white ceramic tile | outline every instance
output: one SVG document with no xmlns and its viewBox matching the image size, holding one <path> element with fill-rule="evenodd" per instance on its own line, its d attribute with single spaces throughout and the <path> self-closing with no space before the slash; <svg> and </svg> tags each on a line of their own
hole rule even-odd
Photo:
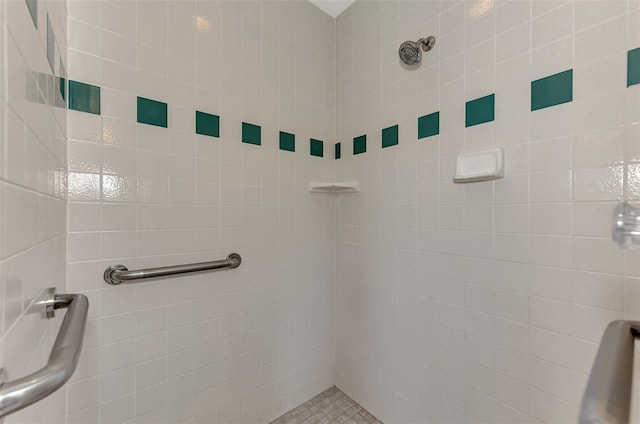
<svg viewBox="0 0 640 424">
<path fill-rule="evenodd" d="M 78 411 L 97 404 L 99 399 L 99 379 L 97 378 L 90 379 L 70 384 L 68 392 L 69 399 L 68 400 L 68 409 L 70 413 Z"/>
<path fill-rule="evenodd" d="M 573 137 L 563 137 L 561 138 L 553 139 L 535 142 L 531 143 L 530 153 L 531 157 L 531 171 L 549 171 L 569 169 L 572 168 L 574 148 Z"/>
<path fill-rule="evenodd" d="M 100 422 L 121 422 L 135 418 L 135 397 L 132 395 L 128 395 L 109 401 L 103 402 L 100 409 Z"/>
<path fill-rule="evenodd" d="M 574 298 L 576 302 L 585 305 L 603 308 L 615 311 L 623 311 L 624 295 L 624 281 L 622 277 L 609 275 L 581 272 L 576 272 L 573 279 L 574 285 Z"/>
<path fill-rule="evenodd" d="M 568 303 L 535 297 L 531 297 L 530 302 L 530 314 L 531 324 L 542 328 L 567 334 L 571 334 L 572 325 L 571 321 L 572 311 Z"/>
<path fill-rule="evenodd" d="M 574 238 L 574 264 L 577 268 L 591 271 L 604 272 L 614 274 L 622 272 L 624 258 L 617 249 L 616 245 L 606 238 Z"/>
<path fill-rule="evenodd" d="M 605 200 L 617 200 L 622 198 L 623 170 L 621 166 L 612 166 L 601 168 L 582 168 L 574 170 L 573 181 L 574 198 L 577 200 L 598 201 Z"/>
<path fill-rule="evenodd" d="M 576 65 L 578 65 L 599 59 L 624 50 L 625 40 L 626 17 L 623 15 L 618 17 L 604 22 L 583 31 L 576 33 L 575 40 L 575 57 Z M 614 46 L 613 50 L 606 51 L 601 49 L 603 42 L 602 37 L 607 37 L 608 41 Z M 615 10 L 616 4 L 615 1 L 612 10 Z"/>
<path fill-rule="evenodd" d="M 498 35 L 496 38 L 496 61 L 501 62 L 522 54 L 529 52 L 531 40 L 531 28 L 528 22 Z"/>
<path fill-rule="evenodd" d="M 579 203 L 574 205 L 573 216 L 573 233 L 577 236 L 591 236 L 608 237 L 610 233 L 609 225 L 613 209 L 615 208 L 615 203 Z"/>
<path fill-rule="evenodd" d="M 574 3 L 570 2 L 562 6 L 538 17 L 535 17 L 532 21 L 532 47 L 536 48 L 541 46 L 558 40 L 572 33 L 573 29 Z"/>
<path fill-rule="evenodd" d="M 531 75 L 533 81 L 568 69 L 572 68 L 574 63 L 574 36 L 571 35 L 541 47 L 533 49 L 531 53 Z"/>
<path fill-rule="evenodd" d="M 560 171 L 544 172 L 531 174 L 531 202 L 565 202 L 571 200 L 571 171 L 567 170 Z"/>
<path fill-rule="evenodd" d="M 85 22 L 76 21 L 72 19 L 70 22 L 74 29 L 71 33 L 69 40 L 69 48 L 95 56 L 99 56 L 101 53 L 101 43 L 99 26 Z"/>
<path fill-rule="evenodd" d="M 499 5 L 496 9 L 496 31 L 498 34 L 529 20 L 531 15 L 531 1 L 525 0 L 523 1 L 509 1 Z"/>
<path fill-rule="evenodd" d="M 552 204 L 541 203 L 531 205 L 531 232 L 538 234 L 572 235 L 573 208 L 572 204 L 557 203 Z"/>
</svg>

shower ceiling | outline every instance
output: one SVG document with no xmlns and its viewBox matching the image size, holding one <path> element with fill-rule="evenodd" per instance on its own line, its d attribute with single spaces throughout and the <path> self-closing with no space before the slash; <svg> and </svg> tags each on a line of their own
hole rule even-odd
<svg viewBox="0 0 640 424">
<path fill-rule="evenodd" d="M 352 4 L 356 0 L 308 0 L 313 4 L 334 18 L 338 16 Z"/>
</svg>

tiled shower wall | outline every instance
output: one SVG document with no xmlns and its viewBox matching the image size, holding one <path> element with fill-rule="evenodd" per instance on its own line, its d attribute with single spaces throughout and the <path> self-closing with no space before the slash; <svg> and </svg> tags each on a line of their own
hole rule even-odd
<svg viewBox="0 0 640 424">
<path fill-rule="evenodd" d="M 640 85 L 627 86 L 627 51 L 640 47 L 640 1 L 511 1 L 475 0 L 471 1 L 358 1 L 338 18 L 336 34 L 336 137 L 342 147 L 342 158 L 335 161 L 337 181 L 360 180 L 362 193 L 338 197 L 336 220 L 336 385 L 384 422 L 575 422 L 580 398 L 604 326 L 613 319 L 639 316 L 640 255 L 619 250 L 609 237 L 612 208 L 622 199 L 640 201 L 639 151 Z M 461 185 L 452 182 L 457 154 L 496 146 L 506 150 L 506 176 L 502 180 Z M 401 67 L 396 54 L 401 41 L 434 35 L 438 41 L 416 69 Z M 534 84 L 533 91 L 553 80 L 550 100 L 531 99 L 531 82 L 571 70 L 555 78 Z M 399 124 L 399 139 L 381 139 L 381 130 Z M 478 97 L 492 110 L 474 111 Z M 426 126 L 418 132 L 418 118 L 440 112 L 424 121 Z"/>
<path fill-rule="evenodd" d="M 161 422 L 267 422 L 333 385 L 333 198 L 308 192 L 309 180 L 327 180 L 332 175 L 328 147 L 333 137 L 334 20 L 305 1 L 81 1 L 69 1 L 69 78 L 80 83 L 70 95 L 69 140 L 68 290 L 90 296 L 90 319 L 81 364 L 68 389 L 68 419 L 70 423 Z M 235 250 L 244 258 L 240 269 L 111 287 L 102 280 L 103 270 L 120 262 L 131 269 L 222 259 Z M 309 139 L 324 140 L 324 157 L 312 156 L 321 145 Z M 295 136 L 286 136 L 285 150 L 280 150 L 279 130 Z M 205 112 L 198 121 L 203 127 L 196 129 L 196 111 Z"/>
<path fill-rule="evenodd" d="M 0 287 L 0 362 L 12 380 L 41 368 L 46 361 L 61 318 L 49 321 L 41 319 L 39 314 L 30 312 L 29 305 L 43 289 L 55 286 L 59 292 L 65 293 L 66 205 L 66 115 L 64 81 L 66 63 L 67 11 L 65 1 L 41 2 L 30 10 L 24 1 L 1 1 L 0 6 Z M 40 403 L 6 418 L 5 423 L 65 422 L 65 391 L 61 390 Z"/>
</svg>

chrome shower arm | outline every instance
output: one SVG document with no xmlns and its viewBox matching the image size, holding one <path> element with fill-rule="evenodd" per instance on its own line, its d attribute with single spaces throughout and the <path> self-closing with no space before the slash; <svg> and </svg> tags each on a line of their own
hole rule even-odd
<svg viewBox="0 0 640 424">
<path fill-rule="evenodd" d="M 435 41 L 436 41 L 434 36 L 430 36 L 428 37 L 420 39 L 416 42 L 420 44 L 423 51 L 426 52 L 430 51 L 433 47 L 435 45 Z"/>
</svg>

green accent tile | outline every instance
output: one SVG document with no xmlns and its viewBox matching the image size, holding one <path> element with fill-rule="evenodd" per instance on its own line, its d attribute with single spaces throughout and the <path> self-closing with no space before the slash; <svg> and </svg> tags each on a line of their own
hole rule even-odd
<svg viewBox="0 0 640 424">
<path fill-rule="evenodd" d="M 66 103 L 66 83 L 67 73 L 62 61 L 62 58 L 60 57 L 59 67 L 59 71 L 58 86 L 59 92 L 64 102 L 65 100 Z"/>
<path fill-rule="evenodd" d="M 68 82 L 69 94 L 69 109 L 100 115 L 101 112 L 100 101 L 100 87 L 71 80 Z"/>
<path fill-rule="evenodd" d="M 295 135 L 290 133 L 284 132 L 281 131 L 279 137 L 279 146 L 280 150 L 295 152 Z"/>
<path fill-rule="evenodd" d="M 366 135 L 361 135 L 363 136 L 355 137 L 353 140 L 353 154 L 355 155 L 363 153 L 367 152 L 366 151 Z"/>
<path fill-rule="evenodd" d="M 242 122 L 242 142 L 245 143 L 257 145 L 261 145 L 261 127 L 253 124 Z"/>
<path fill-rule="evenodd" d="M 495 117 L 495 95 L 492 94 L 487 96 L 466 102 L 465 121 L 467 127 L 473 126 L 489 122 L 494 121 Z"/>
<path fill-rule="evenodd" d="M 627 87 L 634 85 L 640 84 L 640 47 L 632 50 L 628 51 L 627 58 L 628 59 L 627 66 Z"/>
<path fill-rule="evenodd" d="M 382 148 L 393 146 L 398 144 L 398 125 L 393 125 L 395 126 L 388 127 L 382 130 Z"/>
<path fill-rule="evenodd" d="M 315 139 L 310 139 L 310 155 L 312 156 L 323 157 L 324 149 L 323 145 L 323 141 Z"/>
<path fill-rule="evenodd" d="M 336 159 L 340 159 L 341 157 L 341 143 L 335 143 L 334 146 L 334 158 Z"/>
<path fill-rule="evenodd" d="M 433 113 L 429 114 L 418 118 L 418 139 L 434 136 L 439 134 L 439 129 L 440 115 L 438 111 Z"/>
<path fill-rule="evenodd" d="M 46 50 L 47 58 L 51 68 L 52 72 L 54 71 L 55 57 L 55 37 L 52 26 L 50 22 L 48 14 L 47 15 L 47 29 Z"/>
<path fill-rule="evenodd" d="M 141 97 L 137 97 L 137 122 L 167 128 L 167 104 L 165 103 Z"/>
<path fill-rule="evenodd" d="M 38 4 L 37 0 L 26 0 L 26 4 L 29 12 L 31 16 L 33 22 L 36 28 L 38 27 L 37 18 L 37 14 Z"/>
<path fill-rule="evenodd" d="M 215 137 L 219 137 L 219 116 L 199 111 L 196 111 L 196 132 L 197 134 Z"/>
<path fill-rule="evenodd" d="M 573 69 L 569 70 L 540 79 L 531 82 L 531 111 L 533 111 L 573 101 Z"/>
</svg>

